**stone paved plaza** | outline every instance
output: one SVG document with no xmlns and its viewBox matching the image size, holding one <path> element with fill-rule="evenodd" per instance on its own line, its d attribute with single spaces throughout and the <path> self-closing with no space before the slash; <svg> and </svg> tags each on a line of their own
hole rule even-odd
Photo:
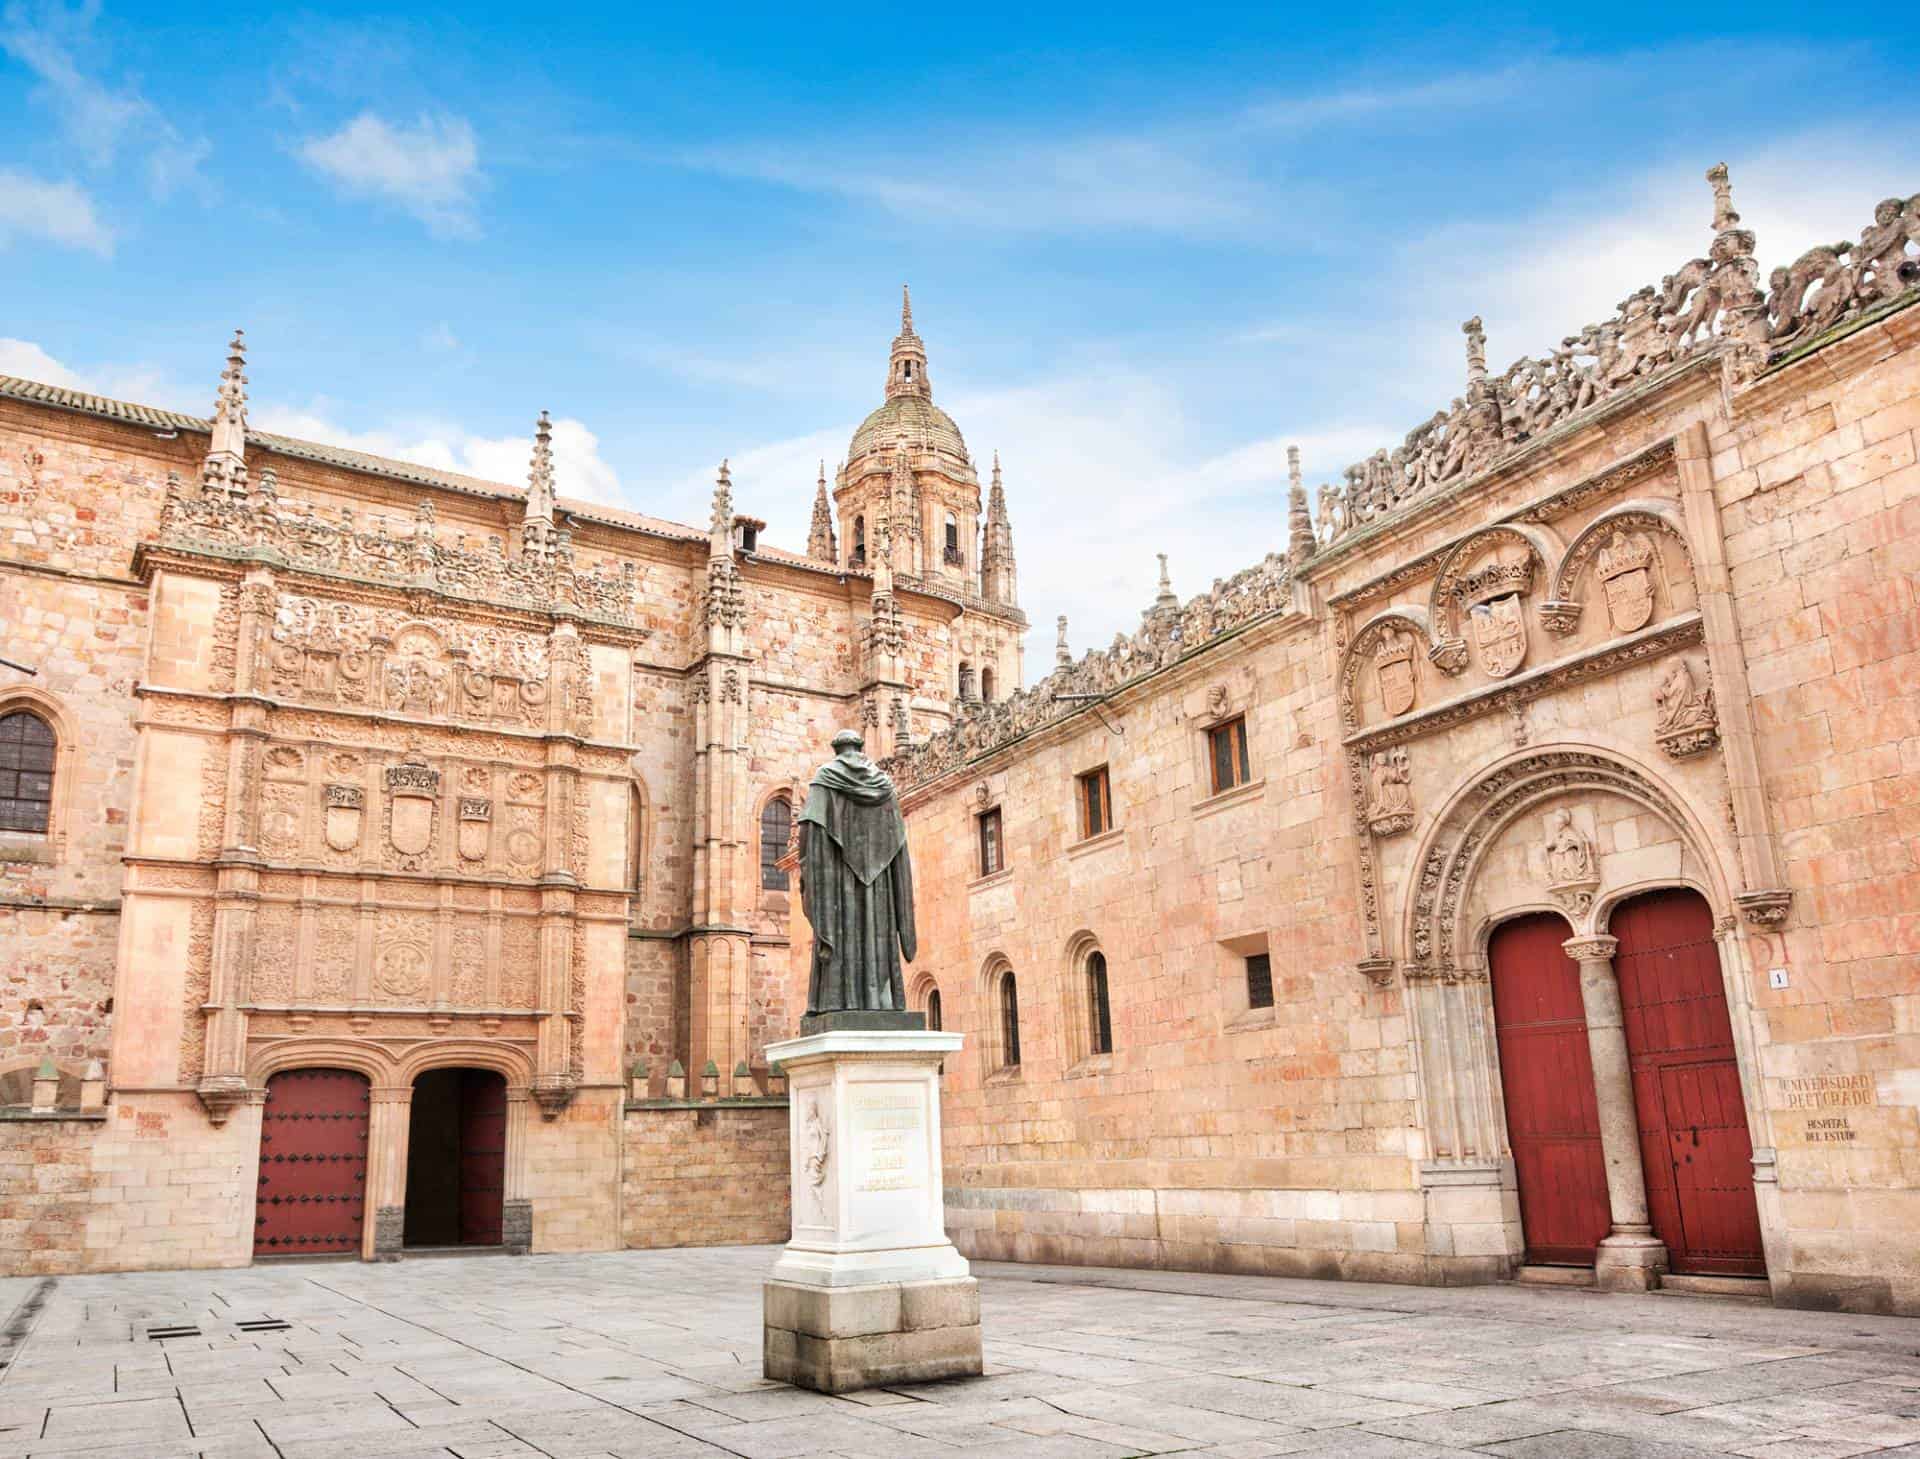
<svg viewBox="0 0 1920 1459">
<path fill-rule="evenodd" d="M 1794 1312 L 1722 1299 L 1509 1286 L 1451 1289 L 979 1263 L 989 1372 L 979 1379 L 832 1398 L 766 1383 L 760 1376 L 760 1280 L 776 1253 L 760 1247 L 524 1258 L 468 1257 L 0 1282 L 0 1312 L 14 1314 L 0 1342 L 0 1459 L 449 1459 L 617 1459 L 984 1456 L 1080 1459 L 1171 1453 L 1250 1459 L 1271 1455 L 1678 1456 L 1717 1453 L 1768 1459 L 1824 1459 L 1866 1453 L 1920 1453 L 1920 1324 L 1908 1319 Z M 270 1318 L 284 1330 L 245 1330 Z"/>
</svg>

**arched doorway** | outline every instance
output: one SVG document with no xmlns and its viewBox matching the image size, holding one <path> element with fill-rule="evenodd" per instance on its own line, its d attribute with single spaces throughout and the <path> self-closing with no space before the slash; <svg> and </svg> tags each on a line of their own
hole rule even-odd
<svg viewBox="0 0 1920 1459">
<path fill-rule="evenodd" d="M 1552 914 L 1531 914 L 1502 923 L 1489 941 L 1490 978 L 1509 1145 L 1514 1160 L 1527 1262 L 1592 1266 L 1598 1244 L 1610 1230 L 1610 1210 L 1587 1028 L 1578 968 L 1562 948 L 1572 932 L 1564 920 Z"/>
<path fill-rule="evenodd" d="M 1677 887 L 1636 896 L 1612 910 L 1608 932 L 1619 940 L 1615 956 L 1651 1220 L 1675 1273 L 1759 1276 L 1766 1272 L 1751 1165 L 1752 1151 L 1711 911 L 1704 897 Z"/>
<path fill-rule="evenodd" d="M 330 1068 L 300 1068 L 274 1074 L 268 1079 L 262 1120 L 254 1247 L 255 1256 L 360 1252 L 365 1206 L 370 1107 L 369 1080 L 354 1071 Z"/>
<path fill-rule="evenodd" d="M 443 1068 L 422 1073 L 414 1082 L 410 1116 L 403 1244 L 409 1247 L 502 1244 L 505 1175 L 506 1095 L 504 1079 L 495 1071 L 467 1068 Z"/>
</svg>

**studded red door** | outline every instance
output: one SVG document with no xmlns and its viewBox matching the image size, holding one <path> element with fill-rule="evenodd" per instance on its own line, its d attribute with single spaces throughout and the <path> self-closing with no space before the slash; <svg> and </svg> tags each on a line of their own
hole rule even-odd
<svg viewBox="0 0 1920 1459">
<path fill-rule="evenodd" d="M 1599 1242 L 1611 1227 L 1589 1046 L 1577 965 L 1566 956 L 1562 944 L 1572 935 L 1565 921 L 1551 914 L 1535 914 L 1503 924 L 1495 930 L 1489 947 L 1491 984 L 1510 1147 L 1515 1161 L 1527 1261 L 1543 1264 L 1592 1265 Z"/>
<path fill-rule="evenodd" d="M 1652 1223 L 1677 1274 L 1764 1275 L 1765 1267 L 1751 1165 L 1751 1146 L 1710 908 L 1696 892 L 1673 888 L 1625 902 L 1611 914 L 1609 932 L 1619 940 L 1616 960 Z"/>
<path fill-rule="evenodd" d="M 460 1199 L 459 1228 L 461 1244 L 496 1245 L 503 1241 L 504 1160 L 506 1125 L 505 1085 L 501 1076 L 488 1070 L 461 1070 L 460 1113 Z"/>
<path fill-rule="evenodd" d="M 363 1076 L 346 1070 L 311 1068 L 285 1071 L 269 1078 L 263 1115 L 256 1211 L 255 1255 L 358 1251 L 361 1247 L 369 1128 L 369 1085 Z"/>
</svg>

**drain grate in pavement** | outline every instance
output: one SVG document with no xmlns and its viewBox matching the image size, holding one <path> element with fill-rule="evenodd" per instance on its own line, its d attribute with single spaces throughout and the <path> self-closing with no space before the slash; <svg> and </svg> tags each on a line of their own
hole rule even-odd
<svg viewBox="0 0 1920 1459">
<path fill-rule="evenodd" d="M 240 1332 L 253 1333 L 274 1332 L 290 1330 L 291 1324 L 283 1319 L 263 1318 L 236 1322 L 234 1325 Z"/>
<path fill-rule="evenodd" d="M 162 1342 L 172 1339 L 202 1336 L 201 1329 L 196 1325 L 153 1326 L 146 1331 L 149 1340 Z"/>
</svg>

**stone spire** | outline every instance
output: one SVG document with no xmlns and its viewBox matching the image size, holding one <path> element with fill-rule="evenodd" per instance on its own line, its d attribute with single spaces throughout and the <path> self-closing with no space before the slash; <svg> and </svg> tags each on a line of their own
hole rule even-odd
<svg viewBox="0 0 1920 1459">
<path fill-rule="evenodd" d="M 1289 478 L 1288 511 L 1289 537 L 1288 552 L 1292 563 L 1296 568 L 1313 555 L 1317 545 L 1302 474 L 1299 447 L 1291 444 L 1288 448 Z"/>
<path fill-rule="evenodd" d="M 537 421 L 529 469 L 527 494 L 522 532 L 522 545 L 524 554 L 543 556 L 551 552 L 554 539 L 555 486 L 551 445 L 552 434 L 550 416 L 543 409 Z"/>
<path fill-rule="evenodd" d="M 904 284 L 901 331 L 892 342 L 885 395 L 889 400 L 899 396 L 913 396 L 931 401 L 931 392 L 924 346 L 914 329 L 909 292 Z"/>
<path fill-rule="evenodd" d="M 217 392 L 208 453 L 203 466 L 203 481 L 207 486 L 223 489 L 236 495 L 245 493 L 248 485 L 248 472 L 245 458 L 246 404 L 245 346 L 243 332 L 236 329 L 229 347 L 229 355 Z"/>
<path fill-rule="evenodd" d="M 817 560 L 833 563 L 838 561 L 838 552 L 823 460 L 821 459 L 808 541 L 808 556 Z"/>
<path fill-rule="evenodd" d="M 1055 651 L 1056 667 L 1067 668 L 1073 663 L 1068 641 L 1068 618 L 1061 614 L 1057 619 L 1057 627 Z"/>
<path fill-rule="evenodd" d="M 1017 578 L 1011 530 L 997 449 L 994 453 L 990 492 L 984 526 L 984 542 L 981 554 L 982 595 L 991 601 L 1011 605 L 1017 602 Z"/>
</svg>

